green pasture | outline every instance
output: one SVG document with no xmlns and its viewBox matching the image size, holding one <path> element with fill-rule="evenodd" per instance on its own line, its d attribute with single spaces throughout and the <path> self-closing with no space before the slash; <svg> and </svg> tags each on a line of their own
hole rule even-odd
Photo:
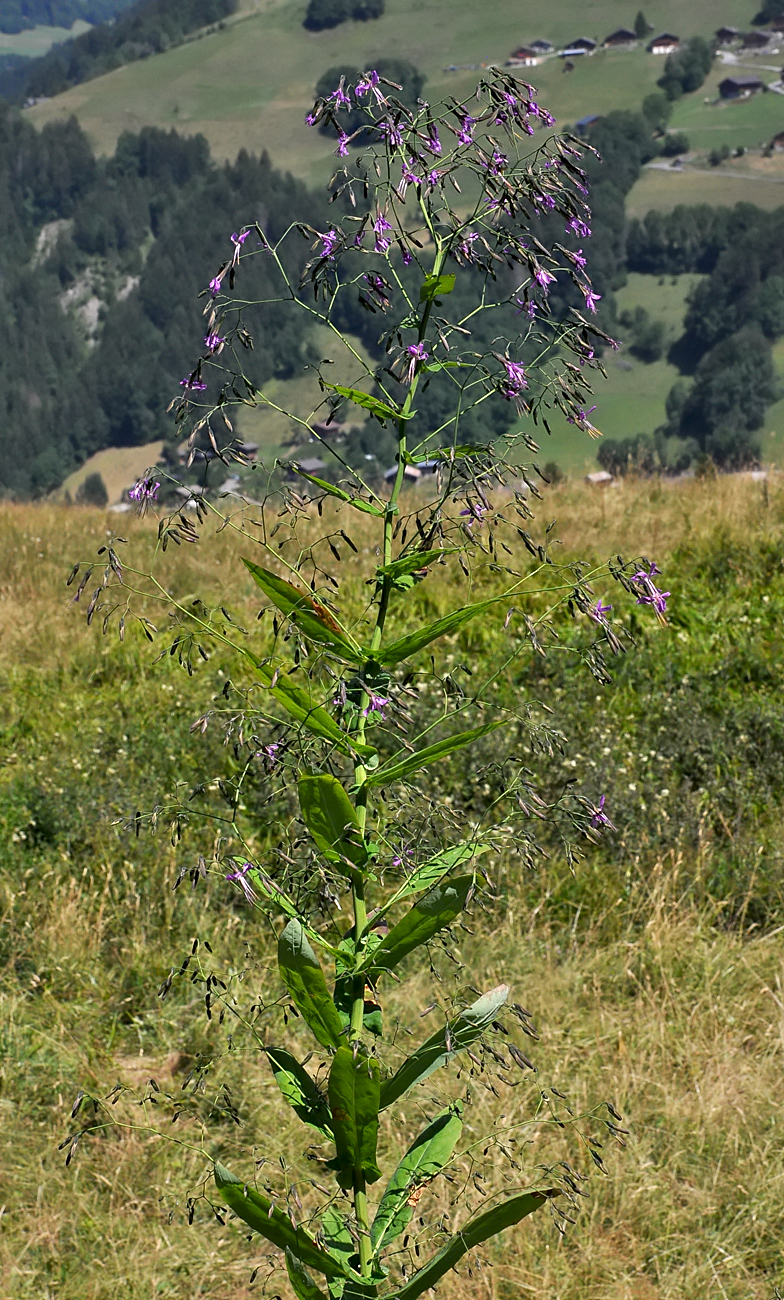
<svg viewBox="0 0 784 1300">
<path fill-rule="evenodd" d="M 784 205 L 784 185 L 763 175 L 740 173 L 726 164 L 712 169 L 670 169 L 646 168 L 627 197 L 626 209 L 628 216 L 642 218 L 649 210 L 670 211 L 679 205 L 701 204 L 734 206 L 737 202 L 751 202 L 766 210 L 772 210 Z"/>
<path fill-rule="evenodd" d="M 70 29 L 54 26 L 41 25 L 15 34 L 0 32 L 0 56 L 11 54 L 33 58 L 45 55 L 54 43 L 61 43 L 90 29 L 90 24 L 78 19 Z"/>
<path fill-rule="evenodd" d="M 350 61 L 363 68 L 386 54 L 409 58 L 428 76 L 426 94 L 435 101 L 451 94 L 463 97 L 472 92 L 477 71 L 447 72 L 448 66 L 502 61 L 521 43 L 541 35 L 559 45 L 584 33 L 600 40 L 621 23 L 632 24 L 637 6 L 612 0 L 583 4 L 566 0 L 555 7 L 536 0 L 522 10 L 515 0 L 502 0 L 490 7 L 439 0 L 388 0 L 385 16 L 370 23 L 348 23 L 330 31 L 310 34 L 301 27 L 305 6 L 302 0 L 263 4 L 251 2 L 224 28 L 80 86 L 29 110 L 32 121 L 40 123 L 75 113 L 99 151 L 111 152 L 119 132 L 149 124 L 206 134 L 217 157 L 233 158 L 241 147 L 268 150 L 273 160 L 311 181 L 325 179 L 333 160 L 324 139 L 305 128 L 304 119 L 318 77 L 329 66 Z M 662 72 L 664 60 L 638 51 L 603 53 L 579 61 L 570 75 L 556 58 L 532 69 L 529 75 L 560 122 L 569 123 L 585 115 L 638 104 Z M 689 5 L 687 14 L 671 0 L 654 1 L 644 10 L 655 29 L 674 28 L 679 34 L 710 33 L 719 20 L 715 5 L 702 0 Z M 721 21 L 741 24 L 749 20 L 745 0 L 728 0 L 721 8 Z"/>
</svg>

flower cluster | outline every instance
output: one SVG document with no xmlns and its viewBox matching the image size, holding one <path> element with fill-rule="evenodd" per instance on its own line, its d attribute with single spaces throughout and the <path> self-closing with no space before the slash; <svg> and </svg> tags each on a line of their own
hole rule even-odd
<svg viewBox="0 0 784 1300">
<path fill-rule="evenodd" d="M 637 605 L 651 605 L 659 616 L 664 616 L 667 608 L 667 600 L 671 595 L 670 591 L 664 592 L 657 588 L 653 581 L 654 577 L 660 575 L 661 571 L 654 562 L 649 562 L 648 567 L 638 570 L 631 579 L 632 588 L 637 592 Z"/>
</svg>

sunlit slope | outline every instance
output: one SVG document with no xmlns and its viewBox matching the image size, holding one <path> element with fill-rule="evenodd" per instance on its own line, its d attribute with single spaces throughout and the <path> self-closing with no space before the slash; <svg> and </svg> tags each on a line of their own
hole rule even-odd
<svg viewBox="0 0 784 1300">
<path fill-rule="evenodd" d="M 477 71 L 447 72 L 448 66 L 503 61 L 516 45 L 539 36 L 561 45 L 583 33 L 601 41 L 617 25 L 633 21 L 636 4 L 620 5 L 618 0 L 560 0 L 557 5 L 534 0 L 522 7 L 517 0 L 499 0 L 489 7 L 467 0 L 387 0 L 387 12 L 378 22 L 348 23 L 330 31 L 312 34 L 302 29 L 305 2 L 247 0 L 243 11 L 218 31 L 75 88 L 27 111 L 36 124 L 75 113 L 100 151 L 111 152 L 119 132 L 149 124 L 205 132 L 217 157 L 234 157 L 239 148 L 268 149 L 273 158 L 306 178 L 323 178 L 331 163 L 323 138 L 308 134 L 303 121 L 317 78 L 328 66 L 348 61 L 364 68 L 382 55 L 410 58 L 428 75 L 426 92 L 431 99 L 471 93 Z M 661 73 L 664 61 L 639 50 L 596 55 L 582 61 L 567 75 L 557 59 L 536 68 L 529 73 L 562 123 L 585 115 L 638 104 Z M 718 17 L 714 0 L 695 0 L 686 7 L 671 0 L 651 0 L 644 9 L 655 29 L 671 28 L 681 35 L 712 32 L 718 20 L 743 25 L 749 20 L 749 0 L 726 0 Z"/>
</svg>

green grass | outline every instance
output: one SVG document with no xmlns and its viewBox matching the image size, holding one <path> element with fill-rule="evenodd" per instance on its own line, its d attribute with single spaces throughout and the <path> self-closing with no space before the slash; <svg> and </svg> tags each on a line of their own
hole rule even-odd
<svg viewBox="0 0 784 1300">
<path fill-rule="evenodd" d="M 477 1076 L 466 1116 L 473 1137 L 503 1113 L 510 1124 L 531 1114 L 541 1089 L 559 1088 L 578 1109 L 609 1098 L 627 1118 L 627 1150 L 603 1149 L 608 1176 L 592 1178 L 582 1210 L 563 1244 L 543 1214 L 487 1252 L 490 1268 L 449 1282 L 451 1300 L 547 1295 L 572 1300 L 769 1300 L 784 1280 L 784 1168 L 777 1126 L 784 1095 L 780 997 L 784 748 L 781 698 L 784 488 L 731 478 L 682 484 L 630 483 L 608 494 L 573 485 L 547 491 L 533 535 L 554 515 L 567 554 L 648 553 L 659 561 L 673 594 L 670 626 L 639 620 L 635 653 L 614 666 L 615 685 L 602 689 L 556 653 L 502 676 L 504 689 L 549 702 L 571 740 L 567 755 L 527 761 L 606 795 L 618 832 L 570 873 L 556 851 L 537 874 L 524 875 L 515 856 L 491 864 L 500 896 L 453 948 L 481 987 L 506 979 L 535 1018 L 542 1038 L 528 1049 L 540 1072 L 495 1097 Z M 198 1145 L 204 1121 L 211 1151 L 250 1179 L 254 1155 L 270 1160 L 262 1176 L 280 1184 L 278 1158 L 285 1153 L 305 1204 L 320 1168 L 306 1159 L 258 1051 L 248 1049 L 237 1026 L 205 1018 L 200 987 L 182 980 L 162 1002 L 156 988 L 200 936 L 215 950 L 200 957 L 228 982 L 243 971 L 241 1005 L 278 996 L 270 936 L 220 881 L 172 891 L 178 871 L 213 843 L 194 817 L 182 840 L 127 831 L 124 818 L 167 797 L 178 780 L 191 786 L 232 771 L 233 757 L 214 730 L 191 736 L 193 718 L 220 706 L 227 672 L 239 683 L 247 672 L 221 652 L 190 678 L 130 630 L 123 644 L 86 629 L 62 583 L 70 561 L 102 545 L 110 519 L 103 512 L 27 506 L 0 509 L 3 574 L 0 596 L 0 1086 L 3 1230 L 0 1240 L 0 1293 L 9 1300 L 252 1300 L 266 1274 L 266 1248 L 216 1219 L 198 1193 L 208 1162 L 168 1136 Z M 166 585 L 222 602 L 263 643 L 253 589 L 238 560 L 247 543 L 226 530 L 166 555 Z M 77 1090 L 144 1089 L 150 1079 L 189 1105 L 174 1130 L 147 1107 L 157 1140 L 128 1127 L 84 1139 L 69 1169 L 57 1145 L 73 1130 L 69 1114 Z M 386 994 L 385 1009 L 424 1036 L 418 1015 L 432 999 L 432 978 L 424 961 Z M 394 611 L 401 627 L 454 599 L 457 570 L 434 573 Z M 504 639 L 501 614 L 476 626 L 449 650 L 499 667 Z M 384 1167 L 447 1086 L 435 1075 L 396 1132 L 384 1123 L 381 1150 Z M 359 556 L 345 555 L 342 600 L 362 604 L 372 525 L 359 522 Z M 123 523 L 134 561 L 150 562 L 156 521 Z M 461 799 L 470 770 L 443 765 L 435 789 L 438 799 Z M 542 1124 L 520 1156 L 525 1180 L 549 1149 Z M 199 1055 L 215 1060 L 203 1098 L 183 1086 Z M 434 1182 L 419 1206 L 428 1217 L 449 1209 L 448 1188 Z M 255 842 L 265 843 L 263 781 L 248 818 Z M 209 1104 L 223 1083 L 231 1088 L 241 1125 Z M 269 1030 L 303 1052 L 302 1034 L 273 1013 Z M 112 1112 L 123 1125 L 145 1121 L 128 1094 Z M 188 1228 L 185 1199 L 197 1193 L 194 1225 Z M 508 563 L 520 568 L 527 554 L 517 541 Z M 291 1294 L 277 1272 L 267 1293 Z M 558 626 L 569 644 L 578 633 L 566 618 Z M 205 797 L 221 808 L 213 783 Z"/>
<path fill-rule="evenodd" d="M 70 29 L 42 25 L 14 34 L 0 32 L 0 55 L 13 54 L 33 58 L 42 56 L 56 43 L 60 43 L 89 30 L 91 25 L 81 20 L 77 20 Z"/>
<path fill-rule="evenodd" d="M 675 104 L 670 127 L 685 131 L 689 138 L 692 149 L 708 151 L 725 143 L 732 149 L 742 146 L 749 148 L 767 144 L 773 135 L 784 129 L 784 97 L 772 92 L 755 94 L 749 100 L 723 101 L 719 99 L 718 84 L 733 73 L 744 74 L 757 71 L 756 61 L 749 58 L 747 66 L 736 68 L 716 63 L 703 86 L 693 95 L 685 96 Z M 773 66 L 784 62 L 784 55 L 764 57 L 759 62 Z M 777 74 L 760 69 L 759 74 L 764 81 L 773 81 Z"/>
<path fill-rule="evenodd" d="M 556 6 L 536 0 L 521 11 L 517 0 L 500 0 L 490 8 L 447 0 L 388 0 L 386 14 L 376 22 L 343 25 L 331 31 L 308 33 L 301 26 L 305 4 L 270 0 L 244 11 L 223 30 L 87 83 L 30 110 L 31 120 L 40 123 L 75 112 L 99 151 L 110 152 L 120 131 L 150 124 L 206 134 L 217 157 L 234 157 L 241 146 L 256 151 L 266 148 L 274 160 L 309 180 L 324 180 L 333 161 L 322 137 L 309 132 L 303 122 L 318 77 L 328 66 L 349 60 L 364 68 L 380 56 L 394 54 L 410 59 L 428 75 L 426 94 L 435 101 L 448 94 L 467 95 L 475 84 L 477 73 L 450 74 L 443 70 L 450 65 L 504 60 L 514 47 L 539 33 L 557 44 L 584 33 L 600 38 L 630 16 L 613 0 L 585 4 L 564 0 Z M 579 62 L 572 74 L 564 76 L 560 60 L 532 69 L 531 79 L 542 88 L 542 98 L 562 122 L 571 122 L 586 114 L 637 105 L 662 71 L 663 60 L 638 51 L 597 55 Z M 713 31 L 716 7 L 704 0 L 690 4 L 687 12 L 676 12 L 670 0 L 654 0 L 645 11 L 657 29 L 676 23 L 682 35 Z M 722 10 L 725 20 L 740 24 L 748 19 L 744 0 L 729 0 Z"/>
<path fill-rule="evenodd" d="M 784 189 L 781 184 L 764 178 L 754 179 L 738 175 L 731 167 L 723 166 L 708 170 L 686 169 L 664 171 L 647 167 L 627 197 L 627 212 L 629 216 L 643 218 L 649 210 L 671 211 L 680 204 L 701 204 L 734 206 L 737 202 L 751 202 L 766 210 L 773 210 L 784 205 Z"/>
</svg>

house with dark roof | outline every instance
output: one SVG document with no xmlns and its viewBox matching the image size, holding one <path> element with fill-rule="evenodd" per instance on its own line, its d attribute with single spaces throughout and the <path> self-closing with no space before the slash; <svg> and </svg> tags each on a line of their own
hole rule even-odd
<svg viewBox="0 0 784 1300">
<path fill-rule="evenodd" d="M 723 45 L 728 45 L 733 43 L 738 39 L 740 34 L 737 28 L 729 26 L 722 26 L 715 32 L 715 38 L 718 44 Z"/>
<path fill-rule="evenodd" d="M 621 48 L 636 45 L 637 39 L 635 32 L 621 27 L 606 37 L 603 43 L 603 48 Z"/>
<path fill-rule="evenodd" d="M 569 43 L 563 54 L 578 52 L 592 54 L 598 46 L 596 41 L 586 37 L 580 37 Z"/>
<path fill-rule="evenodd" d="M 764 82 L 758 77 L 751 75 L 736 75 L 724 79 L 719 85 L 720 98 L 727 99 L 746 97 L 764 89 Z"/>
<path fill-rule="evenodd" d="M 586 130 L 595 123 L 600 120 L 600 115 L 592 114 L 594 115 L 588 115 L 580 119 L 574 124 L 577 131 L 582 132 Z"/>
<path fill-rule="evenodd" d="M 512 67 L 529 66 L 534 66 L 538 61 L 538 54 L 530 47 L 521 47 L 510 54 L 506 62 L 506 66 Z"/>
<path fill-rule="evenodd" d="M 680 45 L 680 38 L 676 35 L 664 32 L 652 39 L 647 47 L 648 52 L 653 54 L 666 55 L 676 52 Z"/>
<path fill-rule="evenodd" d="M 554 50 L 554 46 L 551 42 L 541 39 L 530 42 L 530 48 L 534 50 L 537 54 L 543 54 L 550 53 Z"/>
<path fill-rule="evenodd" d="M 751 32 L 744 36 L 742 47 L 744 49 L 763 49 L 768 45 L 771 39 L 771 33 L 767 32 L 758 31 Z"/>
</svg>

